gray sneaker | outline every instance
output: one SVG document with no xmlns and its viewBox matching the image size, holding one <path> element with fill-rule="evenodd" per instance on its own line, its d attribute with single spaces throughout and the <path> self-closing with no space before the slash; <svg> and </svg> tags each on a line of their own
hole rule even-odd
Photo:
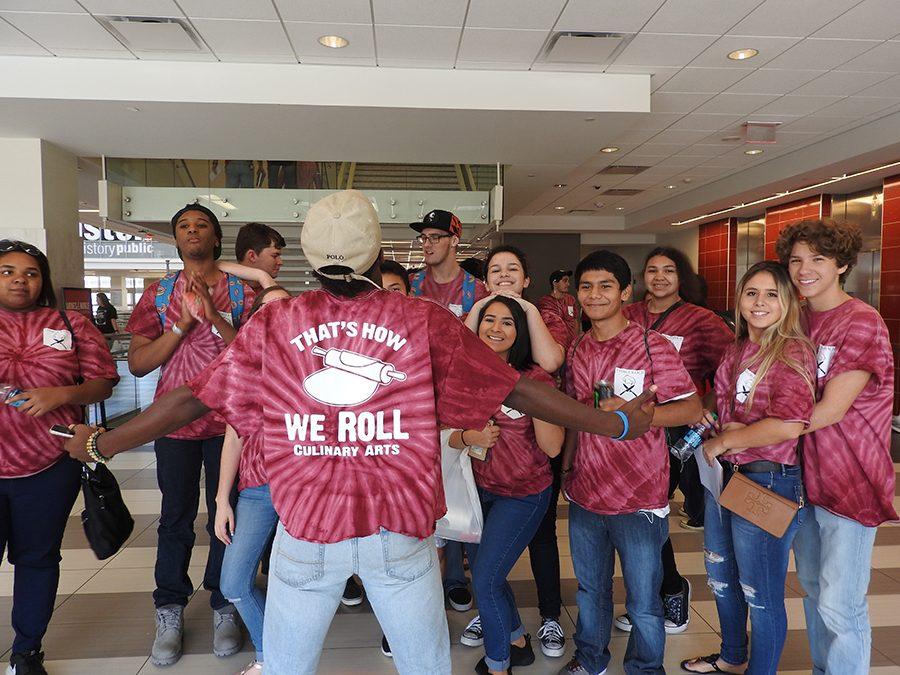
<svg viewBox="0 0 900 675">
<path fill-rule="evenodd" d="M 230 604 L 219 610 L 213 610 L 213 627 L 214 631 L 213 644 L 214 654 L 218 657 L 225 657 L 235 654 L 242 648 L 244 639 L 236 609 Z"/>
<path fill-rule="evenodd" d="M 176 663 L 180 658 L 182 654 L 183 626 L 183 607 L 176 604 L 171 604 L 156 608 L 156 634 L 150 655 L 151 661 L 155 666 L 167 666 Z"/>
</svg>

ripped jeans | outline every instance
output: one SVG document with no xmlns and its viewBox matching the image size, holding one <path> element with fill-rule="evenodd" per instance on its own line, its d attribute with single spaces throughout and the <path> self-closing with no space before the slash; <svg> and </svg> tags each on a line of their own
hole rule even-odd
<svg viewBox="0 0 900 675">
<path fill-rule="evenodd" d="M 747 618 L 749 612 L 753 635 L 746 675 L 775 675 L 787 634 L 787 618 L 784 604 L 785 582 L 792 542 L 807 509 L 801 508 L 783 536 L 777 538 L 723 507 L 720 514 L 717 501 L 707 494 L 704 536 L 705 562 L 709 585 L 715 597 L 722 635 L 720 654 L 723 661 L 736 665 L 747 662 L 748 654 Z M 788 468 L 778 472 L 744 473 L 745 477 L 788 499 L 799 503 L 803 491 L 800 468 Z"/>
</svg>

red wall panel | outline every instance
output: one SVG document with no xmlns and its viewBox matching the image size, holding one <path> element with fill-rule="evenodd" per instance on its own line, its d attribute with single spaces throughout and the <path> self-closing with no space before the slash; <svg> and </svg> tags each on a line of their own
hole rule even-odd
<svg viewBox="0 0 900 675">
<path fill-rule="evenodd" d="M 698 272 L 708 283 L 708 303 L 711 309 L 726 311 L 732 309 L 735 284 L 737 229 L 736 219 L 731 218 L 712 222 L 699 226 L 699 243 Z"/>
<path fill-rule="evenodd" d="M 884 179 L 882 219 L 882 247 L 880 289 L 880 312 L 886 323 L 889 331 L 895 359 L 895 369 L 900 359 L 900 175 Z M 895 378 L 894 414 L 900 413 L 900 380 Z"/>
</svg>

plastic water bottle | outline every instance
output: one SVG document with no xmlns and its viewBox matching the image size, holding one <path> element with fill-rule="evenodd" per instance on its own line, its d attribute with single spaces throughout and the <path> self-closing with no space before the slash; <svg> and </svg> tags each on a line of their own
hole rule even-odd
<svg viewBox="0 0 900 675">
<path fill-rule="evenodd" d="M 23 392 L 13 385 L 0 383 L 0 403 L 6 404 L 9 399 Z M 24 399 L 23 401 L 19 401 L 9 404 L 14 407 L 18 407 L 24 403 Z"/>
<path fill-rule="evenodd" d="M 713 424 L 705 420 L 690 427 L 683 437 L 670 447 L 670 453 L 683 462 L 693 455 L 695 449 L 702 446 L 703 436 L 712 428 Z M 717 420 L 717 414 L 711 413 L 713 420 Z"/>
</svg>

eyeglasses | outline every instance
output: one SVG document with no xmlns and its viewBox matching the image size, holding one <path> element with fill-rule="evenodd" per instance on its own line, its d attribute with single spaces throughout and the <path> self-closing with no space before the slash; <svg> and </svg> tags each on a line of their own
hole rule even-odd
<svg viewBox="0 0 900 675">
<path fill-rule="evenodd" d="M 44 257 L 43 252 L 35 246 L 21 241 L 5 239 L 0 241 L 0 253 L 6 253 L 14 251 L 18 251 L 23 252 L 34 257 Z"/>
<path fill-rule="evenodd" d="M 441 239 L 445 238 L 449 238 L 454 235 L 448 234 L 433 234 L 429 235 L 421 234 L 414 239 L 423 245 L 427 242 L 434 244 L 432 245 L 439 243 Z"/>
</svg>

